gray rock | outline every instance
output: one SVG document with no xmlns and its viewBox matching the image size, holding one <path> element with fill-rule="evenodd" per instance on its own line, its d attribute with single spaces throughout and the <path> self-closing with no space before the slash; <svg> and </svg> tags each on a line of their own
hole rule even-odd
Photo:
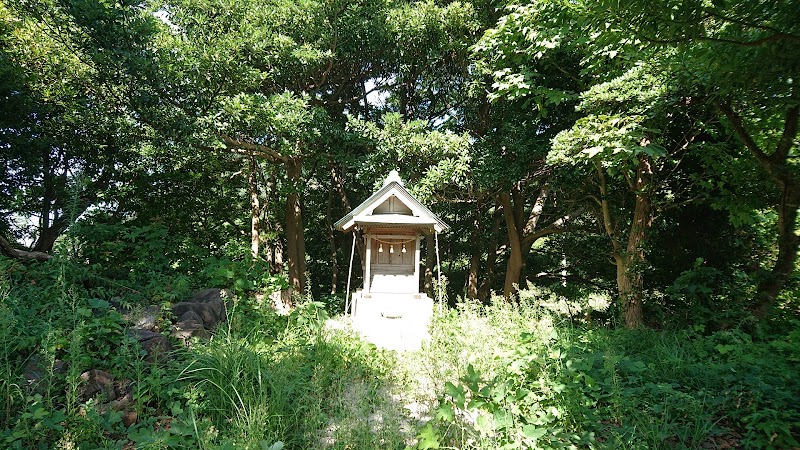
<svg viewBox="0 0 800 450">
<path fill-rule="evenodd" d="M 23 369 L 23 373 L 22 375 L 28 386 L 34 389 L 39 385 L 44 378 L 47 372 L 44 366 L 43 358 L 37 354 L 33 354 L 28 360 Z"/>
<path fill-rule="evenodd" d="M 210 338 L 211 334 L 204 326 L 204 322 L 199 314 L 198 314 L 193 310 L 188 310 L 183 313 L 177 323 L 173 325 L 171 335 L 186 342 L 189 341 L 191 337 Z"/>
<path fill-rule="evenodd" d="M 160 336 L 160 334 L 150 330 L 138 328 L 132 328 L 127 331 L 128 336 L 134 339 L 138 342 L 141 342 Z"/>
<path fill-rule="evenodd" d="M 105 415 L 112 411 L 116 411 L 121 412 L 123 426 L 129 427 L 138 421 L 138 415 L 136 412 L 132 394 L 129 392 L 109 402 L 99 404 L 95 407 L 100 414 Z"/>
<path fill-rule="evenodd" d="M 200 318 L 205 329 L 213 329 L 220 322 L 227 321 L 226 312 L 226 300 L 232 298 L 230 291 L 216 288 L 199 291 L 192 296 L 188 301 L 175 304 L 172 308 L 172 312 L 176 317 L 181 318 L 189 311 L 195 312 Z"/>
<path fill-rule="evenodd" d="M 188 302 L 180 302 L 182 303 L 175 304 L 172 309 L 175 316 L 179 318 L 183 317 L 188 312 L 192 312 L 196 314 L 204 325 L 206 327 L 210 329 L 216 326 L 217 323 L 225 320 L 224 315 L 225 315 L 223 303 L 219 302 L 200 303 Z"/>
<path fill-rule="evenodd" d="M 141 311 L 131 314 L 131 319 L 130 321 L 135 328 L 150 330 L 152 331 L 157 329 L 158 324 L 158 320 L 160 316 L 160 308 L 156 306 L 151 306 Z"/>
<path fill-rule="evenodd" d="M 145 329 L 129 329 L 128 334 L 140 344 L 147 354 L 147 360 L 152 361 L 160 361 L 169 357 L 174 348 L 173 344 L 167 336 Z"/>
<path fill-rule="evenodd" d="M 82 399 L 87 400 L 93 397 L 99 393 L 105 395 L 105 398 L 111 400 L 117 397 L 116 395 L 113 376 L 106 372 L 98 369 L 92 369 L 81 374 L 80 395 Z"/>
<path fill-rule="evenodd" d="M 61 374 L 65 373 L 67 367 L 64 361 L 60 360 L 54 360 L 52 367 L 48 367 L 49 363 L 39 354 L 34 354 L 28 360 L 23 368 L 22 377 L 24 380 L 24 384 L 30 391 L 42 394 L 46 392 L 47 384 L 54 374 Z"/>
<path fill-rule="evenodd" d="M 232 299 L 233 295 L 231 291 L 227 289 L 213 288 L 201 290 L 193 294 L 189 300 L 190 302 L 205 303 L 212 301 L 216 301 L 220 300 L 224 302 Z"/>
</svg>

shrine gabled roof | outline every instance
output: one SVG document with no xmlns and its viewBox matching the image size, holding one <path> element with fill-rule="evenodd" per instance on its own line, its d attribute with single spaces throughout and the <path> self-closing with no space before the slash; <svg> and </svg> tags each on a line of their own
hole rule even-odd
<svg viewBox="0 0 800 450">
<path fill-rule="evenodd" d="M 377 225 L 411 227 L 420 228 L 427 232 L 445 232 L 451 228 L 428 208 L 411 195 L 405 188 L 396 171 L 392 171 L 385 181 L 384 186 L 334 224 L 335 228 L 341 231 L 348 232 L 356 225 Z M 392 196 L 393 195 L 412 211 L 412 215 L 388 214 L 372 214 L 375 209 Z"/>
</svg>

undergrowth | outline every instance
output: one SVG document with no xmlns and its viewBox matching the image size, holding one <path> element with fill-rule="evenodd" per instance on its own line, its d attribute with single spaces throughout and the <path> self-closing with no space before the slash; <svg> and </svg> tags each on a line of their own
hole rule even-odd
<svg viewBox="0 0 800 450">
<path fill-rule="evenodd" d="M 427 373 L 423 380 L 407 377 L 410 391 L 418 391 L 429 402 L 430 420 L 421 428 L 414 448 L 504 449 L 527 448 L 623 448 L 640 449 L 719 448 L 796 448 L 800 429 L 800 380 L 797 376 L 800 359 L 800 321 L 793 321 L 789 335 L 775 335 L 756 341 L 747 333 L 736 329 L 705 333 L 702 325 L 678 331 L 635 330 L 592 328 L 576 324 L 542 307 L 529 294 L 527 300 L 515 305 L 497 298 L 488 306 L 467 302 L 435 319 L 430 344 L 414 358 L 412 373 Z"/>
<path fill-rule="evenodd" d="M 125 296 L 130 287 L 100 282 L 84 267 L 57 260 L 40 265 L 0 260 L 0 448 L 25 449 L 131 449 L 344 449 L 457 448 L 461 449 L 540 448 L 795 448 L 800 428 L 800 320 L 788 318 L 755 334 L 738 328 L 707 330 L 701 325 L 675 330 L 622 330 L 571 320 L 554 310 L 551 292 L 526 289 L 515 303 L 496 298 L 488 305 L 466 301 L 434 315 L 430 340 L 418 351 L 400 355 L 380 350 L 340 328 L 330 326 L 325 306 L 306 297 L 289 316 L 280 316 L 247 288 L 272 281 L 234 282 L 249 273 L 245 265 L 231 272 L 213 260 L 208 271 L 238 292 L 228 312 L 229 321 L 218 327 L 212 339 L 179 347 L 168 361 L 149 360 L 125 330 L 128 326 L 115 305 L 140 299 L 141 292 Z M 136 420 L 126 427 L 121 413 L 100 407 L 109 398 L 82 396 L 81 374 L 99 368 L 130 384 Z M 169 282 L 155 299 L 182 298 Z"/>
</svg>

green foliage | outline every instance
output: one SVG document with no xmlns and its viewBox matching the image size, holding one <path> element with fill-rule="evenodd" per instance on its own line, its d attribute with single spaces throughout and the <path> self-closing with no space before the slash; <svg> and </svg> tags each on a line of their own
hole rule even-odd
<svg viewBox="0 0 800 450">
<path fill-rule="evenodd" d="M 728 441 L 744 447 L 781 448 L 796 446 L 800 386 L 795 378 L 800 358 L 798 321 L 790 321 L 757 339 L 735 328 L 706 334 L 702 326 L 680 331 L 638 331 L 574 328 L 568 320 L 551 312 L 553 296 L 545 290 L 522 290 L 517 304 L 498 298 L 488 305 L 467 302 L 436 315 L 429 345 L 399 360 L 346 333 L 328 328 L 324 305 L 307 299 L 288 316 L 279 316 L 254 296 L 240 294 L 229 326 L 218 329 L 214 339 L 177 352 L 174 361 L 158 364 L 142 360 L 138 347 L 124 337 L 120 315 L 82 286 L 82 273 L 63 261 L 29 265 L 3 258 L 0 349 L 4 369 L 0 374 L 0 438 L 7 448 L 44 448 L 69 444 L 119 449 L 130 441 L 142 448 L 296 448 L 354 446 L 361 448 L 403 447 L 408 440 L 400 430 L 409 426 L 397 398 L 429 405 L 432 420 L 409 428 L 418 435 L 414 448 L 608 448 L 631 447 L 656 448 L 695 447 Z M 130 379 L 139 421 L 126 429 L 119 413 L 99 413 L 96 399 L 80 399 L 78 376 L 88 368 L 103 368 L 121 379 Z M 701 303 L 714 295 L 705 288 L 720 275 L 699 265 L 675 289 Z M 45 374 L 38 385 L 24 385 L 20 373 L 31 354 L 37 354 Z M 43 291 L 51 295 L 45 305 L 29 301 Z M 57 360 L 66 367 L 55 371 Z"/>
<path fill-rule="evenodd" d="M 782 448 L 794 446 L 800 412 L 795 405 L 800 389 L 792 374 L 797 370 L 792 332 L 784 337 L 757 342 L 744 332 L 732 330 L 705 335 L 694 329 L 680 332 L 586 330 L 556 323 L 549 315 L 533 311 L 524 319 L 513 310 L 497 305 L 476 317 L 466 308 L 433 326 L 435 334 L 444 328 L 450 330 L 449 336 L 434 334 L 431 348 L 442 344 L 463 358 L 471 353 L 470 346 L 492 337 L 468 325 L 478 319 L 495 325 L 500 334 L 508 330 L 508 319 L 522 332 L 509 339 L 488 344 L 494 348 L 494 359 L 468 357 L 444 384 L 437 383 L 438 402 L 434 402 L 433 419 L 420 430 L 415 448 L 621 448 L 693 448 L 731 440 L 744 447 Z M 787 353 L 777 357 L 775 348 L 783 348 Z"/>
<path fill-rule="evenodd" d="M 791 181 L 797 179 L 797 140 L 790 120 L 797 105 L 799 13 L 793 2 L 743 1 L 548 0 L 532 2 L 359 0 L 164 0 L 129 2 L 0 1 L 0 236 L 17 250 L 43 250 L 57 257 L 41 264 L 0 258 L 0 448 L 40 448 L 400 448 L 418 433 L 417 448 L 587 447 L 592 448 L 798 447 L 798 373 L 797 270 L 789 266 L 773 319 L 755 323 L 748 308 L 780 251 L 795 258 L 792 223 L 776 238 L 775 228 L 792 209 Z M 425 350 L 396 359 L 333 327 L 329 319 L 341 310 L 342 265 L 349 243 L 330 224 L 373 191 L 390 169 L 399 169 L 410 189 L 454 227 L 442 241 L 444 283 L 435 287 L 438 312 Z M 167 362 L 147 361 L 117 309 L 156 304 L 165 312 L 197 287 L 232 288 L 228 322 L 207 342 L 192 342 Z M 647 322 L 661 329 L 636 332 L 603 328 L 614 321 L 587 306 L 608 298 L 616 278 L 608 259 L 608 236 L 623 244 L 633 197 L 646 197 L 656 222 L 636 249 L 649 256 L 628 268 L 643 276 Z M 545 222 L 567 215 L 570 232 L 539 239 L 521 260 L 532 283 L 514 299 L 460 304 L 451 311 L 452 296 L 478 278 L 482 298 L 496 288 L 513 247 L 506 234 L 535 236 Z M 105 412 L 101 400 L 80 398 L 80 375 L 95 367 L 131 381 L 138 423 L 126 428 L 119 412 Z M 288 317 L 274 314 L 269 294 L 286 287 L 277 254 L 290 254 L 291 243 L 306 251 L 287 259 L 307 262 L 314 278 Z M 260 219 L 262 252 L 273 263 L 248 259 L 251 213 Z M 287 225 L 287 199 L 296 196 L 306 223 Z M 404 401 L 426 403 L 432 420 L 404 412 Z M 654 177 L 635 189 L 634 165 L 641 160 Z M 544 185 L 548 191 L 540 217 L 528 215 Z M 566 255 L 566 287 L 541 288 L 555 280 Z M 753 140 L 743 148 L 735 117 Z M 608 189 L 598 195 L 599 174 L 609 175 Z M 612 223 L 598 225 L 604 201 Z"/>
<path fill-rule="evenodd" d="M 319 445 L 320 440 L 351 443 L 362 448 L 379 448 L 379 442 L 403 442 L 398 430 L 402 415 L 382 393 L 380 380 L 387 375 L 395 360 L 347 333 L 325 329 L 326 314 L 322 304 L 307 300 L 287 317 L 278 315 L 248 290 L 240 291 L 229 316 L 230 323 L 219 328 L 211 342 L 193 342 L 191 348 L 176 351 L 172 360 L 154 362 L 144 359 L 140 346 L 126 337 L 122 316 L 85 286 L 84 270 L 67 261 L 55 260 L 42 264 L 26 264 L 4 258 L 0 277 L 0 324 L 4 325 L 0 338 L 3 369 L 0 374 L 0 442 L 4 448 L 50 448 L 69 445 L 122 449 L 130 441 L 140 448 L 307 448 Z M 101 410 L 100 403 L 113 399 L 81 397 L 81 374 L 90 369 L 103 369 L 119 380 L 129 383 L 138 421 L 129 427 L 123 425 L 121 412 Z M 31 385 L 21 376 L 34 359 L 42 377 Z M 379 425 L 360 422 L 361 417 L 374 413 L 376 407 L 386 422 Z M 252 274 L 246 266 L 231 262 L 231 270 L 237 277 Z M 267 275 L 262 289 L 280 281 Z M 218 272 L 226 263 L 216 260 L 211 268 Z M 321 437 L 319 431 L 331 427 L 330 436 Z M 339 430 L 335 425 L 341 420 L 349 422 Z M 234 279 L 223 275 L 221 284 Z"/>
<path fill-rule="evenodd" d="M 734 324 L 746 322 L 748 318 L 747 310 L 748 288 L 752 288 L 752 283 L 742 272 L 736 272 L 728 276 L 718 269 L 707 265 L 703 258 L 698 258 L 694 263 L 691 269 L 682 272 L 666 290 L 670 300 L 668 304 L 670 308 L 682 312 L 693 319 L 695 324 L 702 324 L 711 329 L 727 328 Z M 677 317 L 673 323 L 680 323 Z"/>
<path fill-rule="evenodd" d="M 529 4 L 514 4 L 508 6 L 493 28 L 487 30 L 473 48 L 478 58 L 478 68 L 493 78 L 491 98 L 505 98 L 511 100 L 524 99 L 534 105 L 537 113 L 545 117 L 551 107 L 576 99 L 576 86 L 570 82 L 576 78 L 577 73 L 569 73 L 562 67 L 563 62 L 581 58 L 574 51 L 588 40 L 584 33 L 576 34 L 569 8 L 559 2 L 542 1 Z M 561 81 L 564 76 L 573 78 L 567 82 Z"/>
<path fill-rule="evenodd" d="M 381 117 L 381 124 L 361 120 L 351 119 L 348 125 L 349 129 L 374 143 L 376 150 L 365 162 L 360 175 L 366 179 L 379 181 L 391 170 L 398 168 L 404 173 L 417 174 L 417 169 L 424 160 L 424 169 L 410 187 L 414 195 L 423 200 L 431 201 L 438 194 L 448 191 L 469 189 L 472 184 L 471 169 L 471 144 L 469 135 L 465 133 L 458 134 L 450 131 L 430 131 L 424 121 L 404 121 L 400 114 L 388 113 Z M 387 165 L 388 161 L 399 166 Z"/>
<path fill-rule="evenodd" d="M 246 259 L 241 261 L 234 261 L 224 258 L 220 259 L 213 257 L 206 259 L 206 266 L 203 270 L 203 275 L 207 278 L 209 286 L 224 288 L 232 288 L 237 294 L 244 294 L 249 291 L 258 291 L 268 293 L 279 291 L 288 287 L 285 277 L 281 275 L 271 275 L 269 264 L 265 260 L 250 261 Z"/>
<path fill-rule="evenodd" d="M 559 133 L 553 140 L 553 146 L 548 158 L 549 164 L 579 164 L 583 161 L 600 162 L 612 172 L 631 170 L 640 154 L 656 159 L 667 155 L 666 144 L 658 136 L 662 131 L 660 125 L 663 120 L 662 115 L 669 114 L 672 93 L 665 82 L 645 67 L 639 66 L 610 81 L 596 85 L 582 94 L 578 110 L 588 112 L 587 116 L 577 120 L 571 129 Z"/>
<path fill-rule="evenodd" d="M 122 287 L 127 288 L 126 296 L 130 298 L 131 291 L 138 292 L 141 296 L 138 302 L 149 302 L 174 301 L 187 296 L 192 288 L 192 281 L 185 270 L 194 268 L 192 249 L 181 246 L 177 240 L 171 239 L 168 227 L 155 223 L 144 226 L 136 226 L 119 223 L 80 223 L 70 229 L 69 235 L 72 242 L 74 257 L 87 263 L 86 276 L 94 278 L 93 282 L 106 287 L 111 292 L 122 282 Z"/>
</svg>

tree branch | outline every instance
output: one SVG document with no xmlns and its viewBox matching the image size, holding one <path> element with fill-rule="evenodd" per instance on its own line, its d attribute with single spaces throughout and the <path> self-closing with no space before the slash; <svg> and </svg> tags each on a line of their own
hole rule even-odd
<svg viewBox="0 0 800 450">
<path fill-rule="evenodd" d="M 790 39 L 800 40 L 800 36 L 795 35 L 767 25 L 751 23 L 743 20 L 724 15 L 717 11 L 706 8 L 704 11 L 709 17 L 716 17 L 722 20 L 748 27 L 771 32 L 775 35 L 780 35 Z"/>
<path fill-rule="evenodd" d="M 550 191 L 548 184 L 544 184 L 541 188 L 525 225 L 523 229 L 523 235 L 532 234 L 536 228 L 544 210 L 544 206 Z"/>
<path fill-rule="evenodd" d="M 776 151 L 771 158 L 774 165 L 783 164 L 788 156 L 798 131 L 798 119 L 800 116 L 800 106 L 796 105 L 787 110 L 785 117 L 784 129 L 781 137 L 777 144 Z"/>
<path fill-rule="evenodd" d="M 7 241 L 1 234 L 0 236 L 0 253 L 13 258 L 28 260 L 34 260 L 42 262 L 52 259 L 54 256 L 38 251 L 26 251 L 15 249 L 12 244 Z"/>
<path fill-rule="evenodd" d="M 288 157 L 285 155 L 267 146 L 249 142 L 239 139 L 235 139 L 226 135 L 222 135 L 221 138 L 228 148 L 230 150 L 241 154 L 245 154 L 250 156 L 258 156 L 265 157 L 274 162 L 280 162 L 284 163 L 288 162 Z M 246 150 L 246 153 L 239 152 L 236 150 Z"/>
<path fill-rule="evenodd" d="M 602 215 L 602 223 L 607 236 L 612 240 L 612 247 L 615 254 L 619 254 L 621 249 L 621 245 L 617 238 L 616 229 L 616 225 L 613 221 L 607 197 L 608 196 L 606 179 L 604 171 L 600 164 L 595 164 L 598 176 L 601 203 L 600 203 Z"/>
<path fill-rule="evenodd" d="M 566 226 L 566 222 L 572 218 L 576 217 L 583 213 L 587 208 L 582 207 L 569 213 L 556 220 L 546 227 L 534 233 L 524 235 L 522 240 L 523 246 L 532 245 L 537 240 L 547 235 L 569 232 L 576 230 L 578 228 Z"/>
<path fill-rule="evenodd" d="M 748 149 L 754 156 L 767 170 L 771 175 L 773 171 L 773 165 L 772 161 L 757 144 L 749 133 L 745 128 L 742 117 L 738 113 L 734 111 L 729 103 L 725 102 L 718 104 L 718 106 L 728 119 L 736 134 Z"/>
<path fill-rule="evenodd" d="M 683 37 L 671 39 L 660 39 L 643 35 L 640 35 L 642 40 L 646 41 L 653 44 L 659 44 L 668 45 L 684 43 L 689 39 L 695 39 L 707 42 L 729 44 L 744 47 L 756 47 L 774 41 L 784 40 L 795 41 L 800 40 L 800 38 L 792 35 L 788 35 L 781 33 L 777 33 L 768 36 L 750 41 L 737 41 L 737 40 L 700 35 L 688 37 Z"/>
</svg>

